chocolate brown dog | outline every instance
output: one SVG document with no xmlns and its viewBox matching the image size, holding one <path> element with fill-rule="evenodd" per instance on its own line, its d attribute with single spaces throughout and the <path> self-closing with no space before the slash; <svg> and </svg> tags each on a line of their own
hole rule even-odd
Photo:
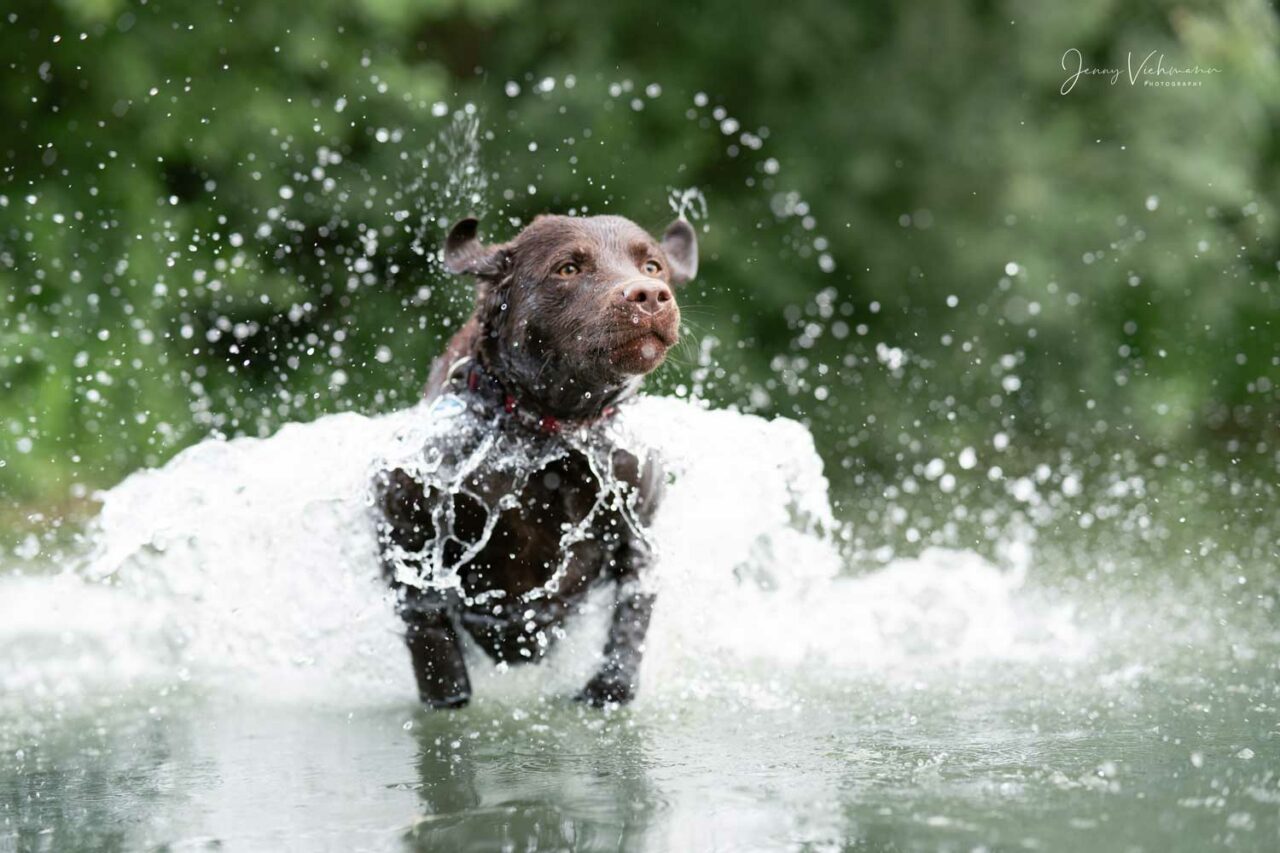
<svg viewBox="0 0 1280 853">
<path fill-rule="evenodd" d="M 633 696 L 655 596 L 644 580 L 653 557 L 645 533 L 660 496 L 662 474 L 656 457 L 643 458 L 609 443 L 608 420 L 677 342 L 680 316 L 672 288 L 697 274 L 697 244 L 694 230 L 684 219 L 673 222 L 658 241 L 626 218 L 540 216 L 507 244 L 481 244 L 474 217 L 462 220 L 449 231 L 443 253 L 447 270 L 477 278 L 476 311 L 433 364 L 427 399 L 453 397 L 479 418 L 480 429 L 459 431 L 422 450 L 439 470 L 453 471 L 455 480 L 426 479 L 405 465 L 378 477 L 379 536 L 384 566 L 396 592 L 421 700 L 431 707 L 461 707 L 472 692 L 460 646 L 460 630 L 466 630 L 494 660 L 516 663 L 538 660 L 595 583 L 611 579 L 617 586 L 603 664 L 577 697 L 594 705 L 628 702 Z M 517 447 L 540 466 L 537 471 L 519 470 L 486 449 L 496 446 Z M 452 572 L 452 585 L 432 584 L 432 575 Z"/>
</svg>

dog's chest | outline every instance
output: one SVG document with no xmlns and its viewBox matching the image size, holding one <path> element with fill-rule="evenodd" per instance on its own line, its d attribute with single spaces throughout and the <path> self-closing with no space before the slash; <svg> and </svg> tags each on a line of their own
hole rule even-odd
<svg viewBox="0 0 1280 853">
<path fill-rule="evenodd" d="M 469 597 L 486 598 L 485 593 L 501 590 L 504 597 L 521 596 L 554 580 L 554 596 L 572 599 L 599 577 L 619 536 L 621 517 L 615 506 L 631 485 L 606 475 L 581 452 L 572 451 L 547 463 L 538 470 L 517 475 L 499 471 L 478 471 L 473 482 L 483 502 L 466 500 L 456 502 L 458 531 L 464 541 L 486 541 L 482 549 L 462 570 L 463 587 Z M 493 525 L 486 538 L 485 526 Z"/>
</svg>

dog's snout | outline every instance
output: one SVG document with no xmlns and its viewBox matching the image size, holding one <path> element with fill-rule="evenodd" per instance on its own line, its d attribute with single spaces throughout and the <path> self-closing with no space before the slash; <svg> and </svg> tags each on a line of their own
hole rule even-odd
<svg viewBox="0 0 1280 853">
<path fill-rule="evenodd" d="M 625 301 L 632 304 L 639 311 L 650 314 L 656 314 L 670 308 L 673 302 L 673 297 L 670 289 L 664 282 L 648 280 L 628 282 L 622 289 L 622 296 Z"/>
</svg>

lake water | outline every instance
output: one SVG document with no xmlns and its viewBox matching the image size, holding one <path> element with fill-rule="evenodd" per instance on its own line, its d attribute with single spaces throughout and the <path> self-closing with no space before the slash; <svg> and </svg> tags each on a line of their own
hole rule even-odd
<svg viewBox="0 0 1280 853">
<path fill-rule="evenodd" d="M 651 399 L 627 414 L 627 424 L 664 449 L 679 472 L 655 527 L 663 554 L 662 586 L 638 702 L 623 710 L 596 712 L 569 701 L 599 649 L 602 601 L 596 599 L 546 666 L 502 671 L 476 660 L 474 704 L 450 714 L 420 711 L 394 617 L 373 569 L 362 484 L 379 453 L 413 441 L 421 410 L 372 420 L 348 414 L 285 429 L 271 440 L 200 444 L 159 472 L 143 472 L 110 492 L 75 573 L 61 573 L 30 551 L 0 578 L 0 850 L 1177 850 L 1280 849 L 1280 642 L 1274 562 L 1262 515 L 1226 531 L 1205 516 L 1121 559 L 1115 542 L 1069 535 L 1003 542 L 994 561 L 959 546 L 867 563 L 846 547 L 861 521 L 830 510 L 821 464 L 803 427 Z"/>
</svg>

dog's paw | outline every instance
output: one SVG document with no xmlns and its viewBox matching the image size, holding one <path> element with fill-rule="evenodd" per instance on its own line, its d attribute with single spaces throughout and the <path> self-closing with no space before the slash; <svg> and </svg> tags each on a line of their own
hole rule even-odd
<svg viewBox="0 0 1280 853">
<path fill-rule="evenodd" d="M 468 705 L 470 700 L 470 694 L 461 694 L 443 697 L 431 697 L 423 695 L 419 698 L 425 707 L 435 710 L 451 710 L 460 709 Z"/>
<path fill-rule="evenodd" d="M 635 685 L 630 681 L 609 673 L 599 673 L 574 697 L 576 701 L 583 702 L 597 708 L 602 708 L 612 705 L 622 705 L 631 701 L 635 694 Z"/>
</svg>

